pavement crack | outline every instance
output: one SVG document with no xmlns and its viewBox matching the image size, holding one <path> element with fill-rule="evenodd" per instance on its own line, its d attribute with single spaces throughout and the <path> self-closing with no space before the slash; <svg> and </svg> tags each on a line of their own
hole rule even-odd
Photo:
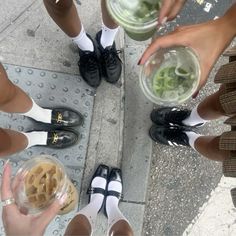
<svg viewBox="0 0 236 236">
<path fill-rule="evenodd" d="M 18 19 L 24 15 L 37 1 L 38 3 L 38 0 L 36 0 L 29 5 L 21 12 L 12 20 L 1 30 L 0 29 L 0 34 L 2 34 L 16 23 Z"/>
</svg>

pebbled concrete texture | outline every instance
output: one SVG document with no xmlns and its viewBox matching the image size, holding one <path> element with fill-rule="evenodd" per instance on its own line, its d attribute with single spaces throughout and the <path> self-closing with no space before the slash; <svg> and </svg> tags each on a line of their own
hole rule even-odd
<svg viewBox="0 0 236 236">
<path fill-rule="evenodd" d="M 103 81 L 101 86 L 97 90 L 94 99 L 93 112 L 89 137 L 89 141 L 86 151 L 87 155 L 84 163 L 81 189 L 80 208 L 87 204 L 87 197 L 86 192 L 91 176 L 99 163 L 104 163 L 110 166 L 118 166 L 122 167 L 124 179 L 124 199 L 119 206 L 133 227 L 135 236 L 151 235 L 158 236 L 164 235 L 177 236 L 182 234 L 189 224 L 197 215 L 200 207 L 210 195 L 211 190 L 216 187 L 221 177 L 221 165 L 202 158 L 194 152 L 188 149 L 172 149 L 153 144 L 148 137 L 148 130 L 151 124 L 149 114 L 153 106 L 142 94 L 138 83 L 139 69 L 137 65 L 138 60 L 149 41 L 143 42 L 136 42 L 125 36 L 121 29 L 116 41 L 117 47 L 122 50 L 123 70 L 121 80 L 115 87 Z M 77 63 L 79 56 L 76 48 L 71 41 L 53 22 L 48 15 L 41 0 L 27 1 L 3 0 L 0 9 L 0 59 L 5 63 L 46 70 L 52 73 L 62 72 L 65 77 L 60 80 L 65 81 L 67 75 L 77 79 L 79 73 Z M 200 1 L 187 1 L 186 9 L 175 22 L 169 24 L 168 30 L 180 24 L 189 24 L 206 20 L 222 14 L 232 2 L 231 0 L 221 1 L 211 0 L 203 1 L 203 5 L 196 4 Z M 85 29 L 93 36 L 100 30 L 100 15 L 99 0 L 75 1 Z M 197 100 L 189 102 L 185 106 L 190 108 L 194 106 L 213 90 L 218 89 L 211 82 L 216 69 L 226 60 L 222 58 L 211 76 L 211 81 L 205 89 L 201 92 Z M 70 216 L 66 220 L 55 218 L 55 222 L 49 228 L 50 235 L 62 235 Z M 222 125 L 222 121 L 217 121 L 206 126 L 199 131 L 205 133 L 215 133 L 219 134 L 228 127 Z M 98 216 L 97 227 L 94 235 L 99 236 L 106 235 L 107 227 L 107 221 L 102 211 Z M 213 7 L 209 14 L 202 9 L 211 1 Z M 51 151 L 48 149 L 36 149 L 40 152 Z M 0 169 L 4 163 L 0 160 Z M 13 162 L 13 167 L 17 167 L 17 163 Z"/>
<path fill-rule="evenodd" d="M 144 223 L 143 235 L 174 236 L 180 236 L 199 213 L 199 210 L 210 197 L 212 190 L 216 188 L 222 176 L 221 163 L 211 161 L 201 156 L 194 151 L 188 148 L 176 148 L 153 144 L 152 158 L 146 208 Z M 195 1 L 187 1 L 186 7 L 176 22 L 177 25 L 186 24 L 208 20 L 220 15 L 229 7 L 232 1 L 216 2 L 218 1 L 202 1 L 204 2 L 201 6 Z M 182 106 L 190 109 L 194 107 L 207 96 L 211 94 L 219 88 L 212 82 L 215 74 L 221 65 L 227 63 L 227 58 L 221 57 L 212 72 L 207 84 L 196 99 L 190 101 Z M 219 135 L 230 127 L 223 125 L 224 118 L 210 123 L 197 130 L 199 133 L 207 135 Z M 212 10 L 209 14 L 203 10 L 207 3 L 212 3 Z M 211 235 L 204 231 L 193 231 L 198 233 L 189 235 L 207 236 Z M 219 219 L 224 223 L 224 217 L 222 214 L 214 223 L 216 228 L 221 228 L 217 224 Z M 213 231 L 213 235 L 227 236 L 221 231 L 216 231 L 222 233 L 218 234 Z M 210 223 L 213 220 L 209 218 L 204 218 L 206 224 Z M 213 204 L 217 209 L 217 200 Z"/>
</svg>

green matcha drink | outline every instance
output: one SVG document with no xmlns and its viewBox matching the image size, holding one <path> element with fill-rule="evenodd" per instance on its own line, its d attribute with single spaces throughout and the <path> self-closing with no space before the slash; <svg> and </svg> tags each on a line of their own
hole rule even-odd
<svg viewBox="0 0 236 236">
<path fill-rule="evenodd" d="M 149 59 L 143 67 L 141 71 L 140 79 L 140 83 L 142 90 L 148 99 L 157 104 L 161 105 L 165 105 L 169 106 L 181 104 L 191 97 L 196 90 L 198 86 L 200 78 L 200 67 L 198 59 L 192 50 L 188 48 L 184 47 L 176 47 L 170 49 L 160 50 Z"/>
<path fill-rule="evenodd" d="M 129 36 L 131 38 L 138 41 L 143 41 L 148 39 L 152 37 L 156 30 L 157 23 L 161 1 L 162 0 L 134 0 L 130 1 L 124 0 L 106 0 L 107 8 L 112 17 L 119 25 L 123 27 L 126 32 Z"/>
</svg>

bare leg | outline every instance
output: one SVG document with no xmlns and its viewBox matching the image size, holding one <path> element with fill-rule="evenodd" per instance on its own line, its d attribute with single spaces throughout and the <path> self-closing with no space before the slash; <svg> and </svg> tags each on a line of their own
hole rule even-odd
<svg viewBox="0 0 236 236">
<path fill-rule="evenodd" d="M 198 113 L 200 116 L 201 117 L 206 120 L 210 120 L 217 119 L 225 115 L 225 113 L 220 103 L 220 95 L 222 94 L 223 86 L 220 90 L 204 99 L 199 105 L 198 108 Z"/>
<path fill-rule="evenodd" d="M 23 150 L 27 147 L 28 143 L 27 137 L 23 134 L 18 132 L 6 129 L 1 129 L 0 127 L 0 157 L 2 157 L 10 155 Z"/>
<path fill-rule="evenodd" d="M 201 136 L 196 140 L 194 145 L 197 151 L 204 156 L 211 160 L 218 161 L 223 161 L 229 158 L 230 158 L 230 151 L 220 150 L 219 147 L 219 143 L 220 137 L 214 136 Z"/>
<path fill-rule="evenodd" d="M 65 236 L 90 236 L 92 231 L 91 226 L 87 218 L 83 215 L 79 215 L 81 214 L 77 215 L 71 220 L 71 221 L 67 227 L 65 234 Z"/>
<path fill-rule="evenodd" d="M 102 16 L 103 22 L 108 28 L 113 29 L 117 28 L 118 26 L 111 17 L 106 7 L 106 5 L 105 0 L 101 0 L 101 4 Z"/>
<path fill-rule="evenodd" d="M 60 0 L 56 5 L 55 0 L 44 0 L 44 4 L 49 14 L 58 26 L 70 37 L 74 37 L 78 36 L 81 30 L 81 22 L 77 12 L 77 10 L 73 0 Z"/>
<path fill-rule="evenodd" d="M 8 78 L 6 73 L 2 65 L 0 63 L 0 110 L 11 113 L 24 113 L 30 110 L 32 106 L 32 101 L 27 94 L 18 87 L 13 84 Z"/>
<path fill-rule="evenodd" d="M 132 230 L 130 226 L 127 221 L 123 220 L 120 220 L 114 224 L 111 228 L 109 232 L 109 236 L 132 236 L 134 235 Z"/>
</svg>

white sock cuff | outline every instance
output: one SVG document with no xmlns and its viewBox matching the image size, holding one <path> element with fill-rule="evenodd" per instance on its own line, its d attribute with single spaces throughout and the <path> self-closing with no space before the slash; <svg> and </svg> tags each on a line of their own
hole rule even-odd
<svg viewBox="0 0 236 236">
<path fill-rule="evenodd" d="M 47 143 L 48 132 L 42 131 L 35 131 L 31 132 L 27 132 L 29 133 L 20 132 L 23 134 L 27 137 L 28 143 L 27 147 L 25 148 L 27 149 L 33 146 L 38 145 L 46 145 Z"/>
<path fill-rule="evenodd" d="M 190 131 L 186 132 L 186 133 L 189 139 L 189 145 L 196 151 L 198 150 L 196 150 L 194 145 L 196 140 L 200 137 L 203 135 L 201 135 L 191 131 Z"/>
<path fill-rule="evenodd" d="M 36 103 L 35 102 L 32 98 L 30 98 L 32 101 L 32 107 L 29 111 L 25 113 L 20 113 L 23 115 L 33 118 L 35 120 L 46 123 L 51 123 L 52 111 L 53 110 L 43 108 L 41 107 Z"/>
</svg>

